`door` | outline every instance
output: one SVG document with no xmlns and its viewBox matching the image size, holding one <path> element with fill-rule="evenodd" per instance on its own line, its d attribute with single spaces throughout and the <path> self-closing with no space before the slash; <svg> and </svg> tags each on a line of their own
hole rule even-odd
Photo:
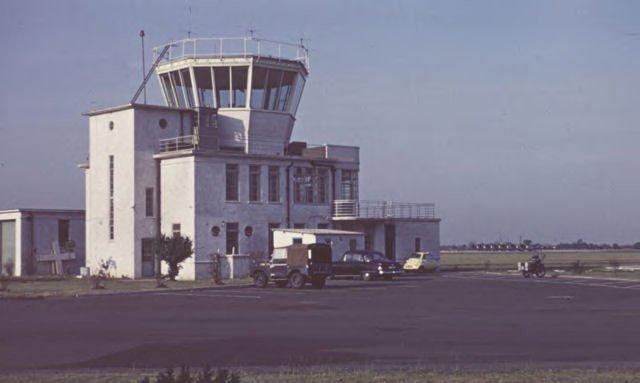
<svg viewBox="0 0 640 383">
<path fill-rule="evenodd" d="M 385 224 L 385 256 L 389 259 L 395 260 L 395 224 Z"/>
<path fill-rule="evenodd" d="M 15 275 L 16 272 L 15 267 L 16 256 L 15 235 L 15 221 L 4 221 L 0 223 L 0 268 L 1 266 L 0 274 L 10 274 Z"/>
<path fill-rule="evenodd" d="M 153 244 L 154 246 L 154 238 L 143 238 L 141 241 L 142 267 L 142 277 L 153 277 L 155 274 Z"/>
</svg>

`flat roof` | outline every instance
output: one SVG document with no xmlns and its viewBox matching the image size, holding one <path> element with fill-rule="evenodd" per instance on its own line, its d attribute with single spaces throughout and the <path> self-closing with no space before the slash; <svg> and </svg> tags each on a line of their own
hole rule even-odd
<svg viewBox="0 0 640 383">
<path fill-rule="evenodd" d="M 168 110 L 173 111 L 180 111 L 189 112 L 193 109 L 183 108 L 179 108 L 161 105 L 147 104 L 141 104 L 137 103 L 133 104 L 130 103 L 128 104 L 92 110 L 88 112 L 83 113 L 82 115 L 87 116 L 93 116 L 102 114 L 111 113 L 134 108 L 143 109 Z"/>
<path fill-rule="evenodd" d="M 298 233 L 303 234 L 326 235 L 364 235 L 364 232 L 349 231 L 330 229 L 306 229 L 278 228 L 274 229 L 274 231 L 284 231 Z"/>
<path fill-rule="evenodd" d="M 75 214 L 85 214 L 85 209 L 63 209 L 41 208 L 16 208 L 12 209 L 0 210 L 0 214 L 15 213 L 54 213 Z"/>
</svg>

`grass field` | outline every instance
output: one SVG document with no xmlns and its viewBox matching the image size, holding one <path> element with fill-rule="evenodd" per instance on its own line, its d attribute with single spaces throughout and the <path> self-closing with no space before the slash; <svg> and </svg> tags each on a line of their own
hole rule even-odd
<svg viewBox="0 0 640 383">
<path fill-rule="evenodd" d="M 102 294 L 115 292 L 152 290 L 156 289 L 156 281 L 148 279 L 139 280 L 119 279 L 110 279 L 106 280 L 102 283 L 105 288 L 97 290 L 92 289 L 92 282 L 87 279 L 83 279 L 72 277 L 64 278 L 42 278 L 38 279 L 20 278 L 15 279 L 10 282 L 8 287 L 8 291 L 0 291 L 0 297 L 29 297 L 34 298 L 56 296 L 71 296 L 85 294 Z M 211 287 L 214 286 L 211 280 L 198 280 L 194 281 L 165 281 L 166 286 L 171 289 L 182 288 L 186 289 L 195 288 Z M 224 280 L 224 285 L 248 283 L 249 279 Z"/>
<path fill-rule="evenodd" d="M 495 252 L 473 251 L 456 252 L 452 251 L 442 251 L 441 256 L 441 270 L 476 270 L 480 269 L 489 270 L 503 270 L 516 269 L 517 262 L 526 261 L 532 256 L 533 252 Z M 629 251 L 625 250 L 615 251 L 599 251 L 595 250 L 581 251 L 559 251 L 543 251 L 544 262 L 548 269 L 555 268 L 568 268 L 578 261 L 586 268 L 602 268 L 614 265 L 640 265 L 640 251 Z"/>
<path fill-rule="evenodd" d="M 400 382 L 465 383 L 469 382 L 480 383 L 498 382 L 505 383 L 537 383 L 566 382 L 570 383 L 627 382 L 640 382 L 640 372 L 632 370 L 562 369 L 532 369 L 492 372 L 464 371 L 433 371 L 417 368 L 408 368 L 403 370 L 381 371 L 376 371 L 372 369 L 362 369 L 315 368 L 311 369 L 264 373 L 248 372 L 238 372 L 241 383 L 288 383 L 309 382 L 320 383 L 341 382 L 360 383 L 379 382 Z M 151 378 L 151 382 L 155 382 L 156 372 L 90 372 L 40 372 L 9 374 L 0 376 L 0 383 L 20 383 L 25 382 L 58 383 L 62 382 L 75 383 L 93 382 L 102 383 L 136 383 L 146 376 Z"/>
</svg>

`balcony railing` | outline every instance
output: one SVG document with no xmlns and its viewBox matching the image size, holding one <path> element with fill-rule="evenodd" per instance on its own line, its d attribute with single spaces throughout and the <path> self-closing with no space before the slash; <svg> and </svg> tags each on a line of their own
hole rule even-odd
<svg viewBox="0 0 640 383">
<path fill-rule="evenodd" d="M 180 136 L 167 139 L 163 139 L 159 141 L 161 153 L 166 152 L 170 152 L 184 150 L 211 149 L 213 150 L 217 149 L 218 143 L 217 137 L 209 136 L 186 135 L 184 136 Z"/>
<path fill-rule="evenodd" d="M 371 201 L 349 200 L 335 200 L 333 204 L 332 213 L 332 218 L 337 218 L 350 219 L 354 218 L 373 219 L 391 219 L 395 218 L 404 219 L 435 219 L 435 204 L 431 203 L 407 203 L 388 201 Z"/>
<path fill-rule="evenodd" d="M 170 46 L 169 50 L 163 58 L 162 62 L 168 62 L 188 58 L 201 58 L 248 57 L 252 56 L 273 58 L 275 59 L 301 61 L 309 70 L 309 54 L 308 50 L 304 45 L 270 40 L 251 37 L 240 37 L 220 38 L 213 37 L 209 38 L 189 38 L 176 41 L 153 48 L 154 60 L 166 45 Z"/>
</svg>

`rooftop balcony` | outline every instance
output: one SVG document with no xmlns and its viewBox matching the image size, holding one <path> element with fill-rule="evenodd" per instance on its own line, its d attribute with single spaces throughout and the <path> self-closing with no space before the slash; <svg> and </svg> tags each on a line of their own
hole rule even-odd
<svg viewBox="0 0 640 383">
<path fill-rule="evenodd" d="M 210 37 L 212 38 L 189 38 L 164 44 L 153 49 L 155 60 L 166 45 L 170 46 L 169 50 L 159 64 L 170 62 L 175 60 L 203 58 L 260 57 L 281 60 L 297 61 L 302 63 L 308 71 L 309 69 L 309 54 L 308 50 L 304 45 L 250 37 L 222 38 Z"/>
<path fill-rule="evenodd" d="M 407 203 L 388 201 L 371 201 L 349 200 L 334 200 L 332 208 L 332 219 L 337 220 L 370 219 L 424 219 L 422 220 L 436 219 L 435 214 L 435 204 L 431 203 Z"/>
<path fill-rule="evenodd" d="M 218 137 L 210 136 L 184 135 L 186 136 L 180 136 L 167 139 L 163 139 L 159 141 L 159 152 L 162 153 L 173 152 L 185 150 L 218 150 Z"/>
</svg>

